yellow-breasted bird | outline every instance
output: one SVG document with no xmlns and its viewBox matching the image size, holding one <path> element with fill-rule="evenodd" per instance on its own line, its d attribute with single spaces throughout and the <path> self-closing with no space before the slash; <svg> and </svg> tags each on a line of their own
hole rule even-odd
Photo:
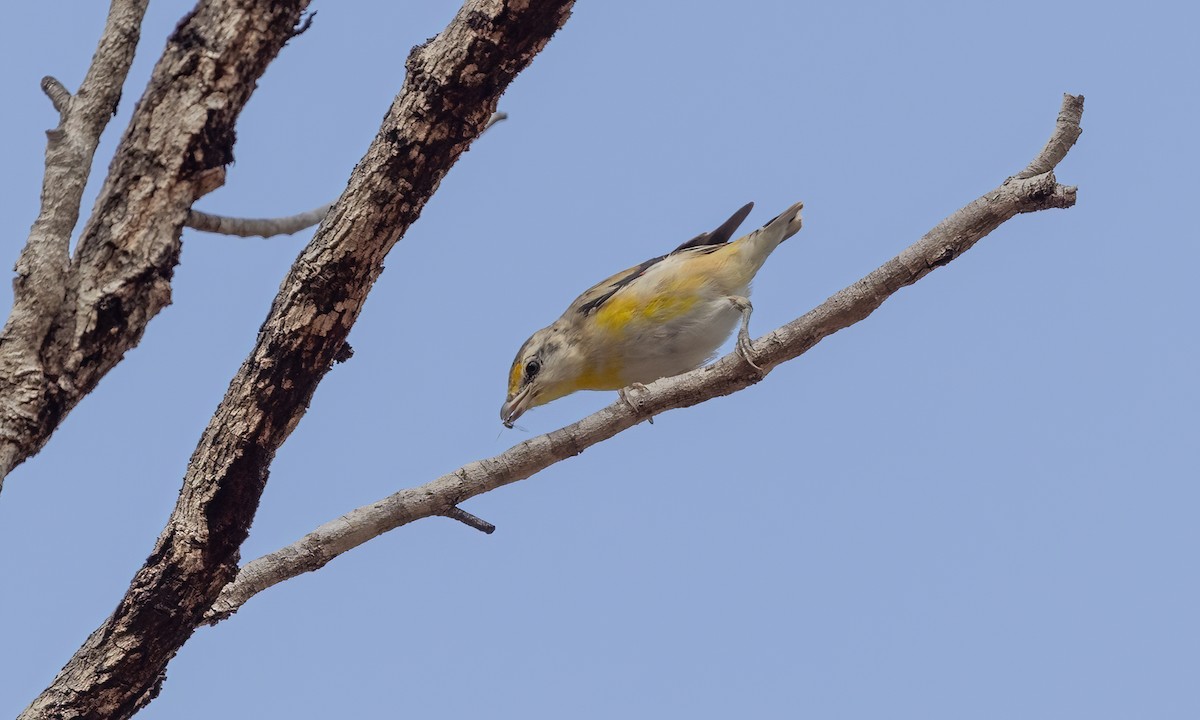
<svg viewBox="0 0 1200 720">
<path fill-rule="evenodd" d="M 600 282 L 579 296 L 556 322 L 534 333 L 521 347 L 510 370 L 507 397 L 501 409 L 501 419 L 507 427 L 528 410 L 580 390 L 621 390 L 694 369 L 712 357 L 742 317 L 737 348 L 749 364 L 755 365 L 747 326 L 752 308 L 747 298 L 751 281 L 770 254 L 779 244 L 800 230 L 803 203 L 797 202 L 759 229 L 733 242 L 728 241 L 750 212 L 754 203 L 746 204 L 715 230 L 697 236 L 668 254 L 651 259 Z"/>
</svg>

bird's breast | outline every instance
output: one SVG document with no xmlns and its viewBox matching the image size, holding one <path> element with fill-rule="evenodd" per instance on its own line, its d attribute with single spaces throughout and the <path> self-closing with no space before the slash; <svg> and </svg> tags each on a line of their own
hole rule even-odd
<svg viewBox="0 0 1200 720">
<path fill-rule="evenodd" d="M 729 336 L 739 317 L 739 312 L 725 296 L 713 293 L 692 294 L 685 297 L 660 294 L 641 302 L 635 297 L 627 297 L 614 304 L 605 316 L 596 318 L 597 341 L 591 344 L 595 351 L 593 357 L 588 358 L 588 368 L 583 379 L 591 389 L 618 389 L 633 383 L 647 383 L 696 368 L 712 357 Z"/>
</svg>

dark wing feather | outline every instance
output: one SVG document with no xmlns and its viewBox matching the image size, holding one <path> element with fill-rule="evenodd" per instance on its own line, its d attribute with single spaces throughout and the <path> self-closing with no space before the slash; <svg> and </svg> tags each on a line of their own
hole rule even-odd
<svg viewBox="0 0 1200 720">
<path fill-rule="evenodd" d="M 724 244 L 730 240 L 735 232 L 752 210 L 754 204 L 751 202 L 742 207 L 720 226 L 711 232 L 703 233 L 684 243 L 674 250 L 672 254 L 695 247 Z"/>
<path fill-rule="evenodd" d="M 649 268 L 665 259 L 668 255 L 663 255 L 648 260 L 613 276 L 597 284 L 576 299 L 572 306 L 576 312 L 587 315 L 599 308 L 618 291 L 632 282 L 645 273 Z M 679 246 L 670 255 L 699 248 L 714 250 L 715 246 L 727 243 L 753 208 L 753 203 L 748 203 L 736 212 L 720 226 L 711 232 L 703 233 Z"/>
<path fill-rule="evenodd" d="M 611 277 L 594 286 L 578 298 L 573 304 L 574 309 L 581 314 L 587 315 L 599 308 L 619 290 L 646 272 L 648 268 L 668 257 L 664 255 L 647 260 L 636 266 Z"/>
</svg>

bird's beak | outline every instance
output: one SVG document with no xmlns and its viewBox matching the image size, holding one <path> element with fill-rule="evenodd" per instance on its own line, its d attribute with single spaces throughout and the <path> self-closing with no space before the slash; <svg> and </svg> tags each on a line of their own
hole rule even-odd
<svg viewBox="0 0 1200 720">
<path fill-rule="evenodd" d="M 529 402 L 532 397 L 532 385 L 527 385 L 515 395 L 510 397 L 503 403 L 500 413 L 503 425 L 511 430 L 514 422 L 529 408 Z"/>
</svg>

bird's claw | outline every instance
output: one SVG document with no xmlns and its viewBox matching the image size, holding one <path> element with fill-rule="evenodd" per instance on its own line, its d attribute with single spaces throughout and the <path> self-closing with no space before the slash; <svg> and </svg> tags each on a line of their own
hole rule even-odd
<svg viewBox="0 0 1200 720">
<path fill-rule="evenodd" d="M 641 383 L 635 382 L 624 388 L 617 391 L 620 399 L 624 402 L 637 414 L 642 414 L 641 406 L 633 396 L 634 393 L 640 393 L 646 391 L 646 386 Z M 648 418 L 649 423 L 653 425 L 653 415 Z"/>
<path fill-rule="evenodd" d="M 754 307 L 747 298 L 740 296 L 729 296 L 729 300 L 741 313 L 741 321 L 735 345 L 737 352 L 750 367 L 760 374 L 765 373 L 755 360 L 756 354 L 749 333 L 749 321 Z"/>
</svg>

